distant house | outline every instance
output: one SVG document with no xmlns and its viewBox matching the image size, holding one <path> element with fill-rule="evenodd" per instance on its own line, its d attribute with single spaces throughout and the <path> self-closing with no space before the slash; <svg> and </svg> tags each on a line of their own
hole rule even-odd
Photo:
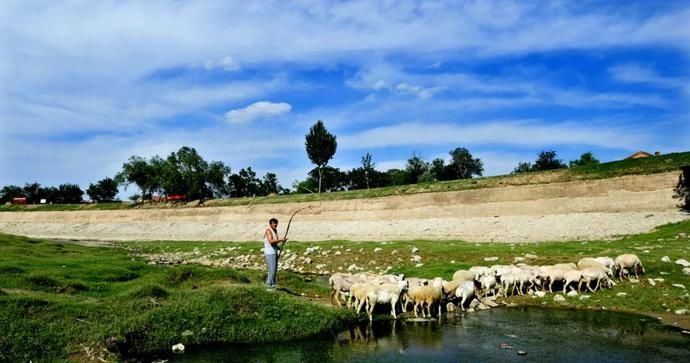
<svg viewBox="0 0 690 363">
<path fill-rule="evenodd" d="M 627 159 L 633 159 L 644 158 L 654 156 L 658 156 L 662 154 L 658 151 L 656 151 L 654 155 L 644 151 L 639 151 L 627 157 Z"/>
</svg>

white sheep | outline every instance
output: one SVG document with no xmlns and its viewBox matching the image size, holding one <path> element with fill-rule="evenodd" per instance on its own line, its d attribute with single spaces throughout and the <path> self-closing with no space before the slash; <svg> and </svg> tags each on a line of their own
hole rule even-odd
<svg viewBox="0 0 690 363">
<path fill-rule="evenodd" d="M 475 280 L 478 280 L 481 276 L 486 275 L 491 273 L 491 269 L 489 267 L 481 266 L 474 266 L 470 268 L 469 267 L 469 271 L 474 273 L 475 275 Z"/>
<path fill-rule="evenodd" d="M 464 270 L 457 270 L 453 275 L 452 281 L 453 280 L 473 280 L 477 277 L 476 276 L 475 272 Z"/>
<path fill-rule="evenodd" d="M 374 292 L 367 292 L 367 310 L 370 320 L 372 320 L 373 310 L 376 304 L 391 304 L 391 314 L 395 320 L 397 318 L 396 307 L 401 296 L 407 289 L 409 285 L 407 281 L 399 281 L 396 283 L 383 283 L 377 286 Z"/>
<path fill-rule="evenodd" d="M 497 294 L 496 293 L 497 283 L 496 277 L 492 275 L 485 275 L 481 277 L 480 278 L 479 282 L 480 284 L 483 296 L 488 296 L 490 292 L 493 295 Z"/>
<path fill-rule="evenodd" d="M 475 298 L 477 297 L 476 290 L 476 286 L 474 281 L 462 281 L 456 289 L 455 292 L 455 296 L 460 299 L 459 305 L 464 312 L 465 308 L 464 306 L 465 302 L 469 299 Z"/>
<path fill-rule="evenodd" d="M 581 277 L 580 282 L 578 285 L 578 289 L 581 289 L 581 285 L 584 283 L 590 292 L 594 292 L 600 288 L 602 281 L 606 282 L 608 287 L 611 287 L 615 285 L 610 279 L 604 270 L 600 268 L 594 267 L 588 267 L 581 270 Z M 592 280 L 597 282 L 593 290 L 591 284 Z"/>
<path fill-rule="evenodd" d="M 618 272 L 619 280 L 622 280 L 623 273 L 631 270 L 635 273 L 635 277 L 639 279 L 638 274 L 644 274 L 645 272 L 644 268 L 638 256 L 634 254 L 625 254 L 617 256 L 614 262 L 615 268 Z"/>
<path fill-rule="evenodd" d="M 567 287 L 572 283 L 574 283 L 579 284 L 582 277 L 582 271 L 578 270 L 568 270 L 564 275 L 563 294 L 567 293 L 566 292 Z M 579 285 L 578 288 L 576 289 L 579 289 Z"/>
<path fill-rule="evenodd" d="M 351 306 L 359 314 L 363 306 L 368 303 L 370 294 L 374 294 L 373 297 L 376 298 L 376 286 L 370 283 L 365 283 L 359 282 L 352 285 L 350 289 L 350 298 L 353 300 L 351 305 L 349 301 L 347 306 Z M 366 310 L 369 311 L 369 307 L 367 304 Z"/>
<path fill-rule="evenodd" d="M 431 317 L 431 309 L 434 304 L 439 304 L 439 316 L 441 313 L 441 305 L 440 305 L 443 292 L 442 284 L 442 280 L 438 279 L 434 279 L 430 285 L 418 286 L 409 289 L 407 294 L 414 305 L 413 309 L 416 317 L 418 317 L 418 308 L 421 307 L 422 315 L 423 317 L 427 317 L 427 312 L 429 317 Z M 426 313 L 424 309 L 426 306 Z"/>
<path fill-rule="evenodd" d="M 343 306 L 339 298 L 342 297 L 344 301 L 342 302 L 348 302 L 350 297 L 346 297 L 345 294 L 348 293 L 352 285 L 358 281 L 351 275 L 347 273 L 335 273 L 329 277 L 329 285 L 331 289 L 330 298 L 331 296 L 331 302 L 335 301 L 338 306 Z"/>
<path fill-rule="evenodd" d="M 575 270 L 576 268 L 575 264 L 558 264 L 551 266 L 542 266 L 542 276 L 549 280 L 549 291 L 553 293 L 553 284 L 558 281 L 561 282 L 565 279 L 565 273 L 568 271 Z"/>
<path fill-rule="evenodd" d="M 527 285 L 527 290 L 531 289 L 537 286 L 541 287 L 542 283 L 537 270 L 531 269 L 521 269 L 513 272 L 516 287 L 519 295 L 523 295 L 525 291 L 525 285 Z"/>
</svg>

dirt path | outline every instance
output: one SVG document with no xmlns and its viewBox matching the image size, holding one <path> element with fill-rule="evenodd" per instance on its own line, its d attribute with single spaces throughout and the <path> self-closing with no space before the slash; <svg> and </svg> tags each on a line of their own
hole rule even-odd
<svg viewBox="0 0 690 363">
<path fill-rule="evenodd" d="M 659 225 L 690 218 L 687 214 L 679 211 L 672 190 L 677 180 L 678 172 L 641 176 L 627 176 L 609 179 L 507 187 L 451 192 L 325 202 L 315 211 L 306 211 L 296 217 L 289 234 L 293 239 L 314 241 L 338 239 L 359 240 L 459 239 L 480 242 L 492 241 L 509 242 L 556 240 L 595 239 L 648 231 Z M 267 219 L 274 216 L 286 223 L 292 211 L 307 204 L 267 204 L 254 206 L 62 212 L 0 212 L 0 232 L 50 238 L 100 240 L 215 240 L 254 241 L 259 239 Z"/>
</svg>

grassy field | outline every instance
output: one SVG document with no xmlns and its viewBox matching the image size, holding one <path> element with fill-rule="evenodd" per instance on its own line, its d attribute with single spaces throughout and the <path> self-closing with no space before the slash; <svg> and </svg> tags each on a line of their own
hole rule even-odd
<svg viewBox="0 0 690 363">
<path fill-rule="evenodd" d="M 297 194 L 249 198 L 232 198 L 206 201 L 202 206 L 235 206 L 253 204 L 308 202 L 380 197 L 396 195 L 402 195 L 499 187 L 503 186 L 537 184 L 609 178 L 626 175 L 650 174 L 678 170 L 681 165 L 690 165 L 690 152 L 684 152 L 639 159 L 628 159 L 604 163 L 598 165 L 529 173 L 429 183 L 395 186 L 365 190 L 358 190 L 318 194 Z M 0 211 L 8 211 L 95 210 L 138 208 L 158 208 L 165 207 L 159 204 L 136 206 L 130 203 L 106 203 L 104 204 L 80 205 L 4 206 L 0 206 Z"/>
<path fill-rule="evenodd" d="M 619 310 L 661 316 L 690 330 L 690 315 L 679 316 L 672 313 L 679 309 L 690 309 L 690 296 L 687 290 L 672 286 L 679 283 L 690 289 L 690 276 L 681 274 L 682 267 L 672 262 L 668 263 L 661 262 L 661 257 L 668 256 L 673 261 L 682 258 L 690 260 L 690 221 L 660 227 L 652 233 L 629 236 L 614 240 L 507 244 L 503 243 L 489 243 L 475 244 L 458 241 L 442 241 L 356 242 L 340 241 L 308 242 L 289 242 L 285 249 L 302 256 L 308 247 L 319 246 L 319 250 L 307 256 L 313 261 L 309 264 L 296 265 L 308 271 L 345 271 L 354 264 L 358 268 L 378 272 L 390 267 L 389 272 L 427 278 L 440 277 L 450 279 L 454 271 L 471 267 L 515 263 L 515 258 L 525 258 L 526 253 L 539 257 L 523 261 L 533 265 L 542 265 L 565 262 L 577 262 L 580 258 L 590 256 L 616 256 L 623 253 L 634 253 L 641 257 L 647 273 L 638 283 L 622 282 L 614 288 L 598 292 L 585 300 L 575 297 L 566 297 L 565 305 L 554 302 L 550 295 L 543 299 L 523 298 L 510 298 L 511 302 L 533 305 Z M 124 243 L 125 247 L 142 254 L 176 255 L 182 258 L 223 261 L 231 257 L 246 255 L 263 267 L 258 243 L 208 242 L 134 242 Z M 411 259 L 413 255 L 420 255 L 423 265 L 418 267 Z M 484 258 L 499 257 L 496 262 L 486 262 Z M 624 297 L 616 295 L 624 291 L 628 295 Z M 664 280 L 655 280 L 653 287 L 648 278 Z M 419 249 L 416 253 L 412 253 L 413 248 Z"/>
<path fill-rule="evenodd" d="M 265 275 L 259 271 L 210 268 L 199 266 L 153 266 L 121 249 L 88 247 L 6 235 L 0 237 L 0 361 L 14 361 L 87 360 L 91 356 L 112 360 L 117 356 L 104 353 L 106 338 L 115 337 L 123 353 L 140 355 L 169 350 L 173 344 L 204 344 L 237 342 L 241 343 L 295 339 L 338 330 L 355 317 L 351 313 L 306 301 L 283 292 L 267 292 L 261 285 Z M 295 274 L 284 274 L 281 282 L 284 287 L 315 295 L 327 293 L 326 287 L 305 282 L 303 277 Z"/>
</svg>

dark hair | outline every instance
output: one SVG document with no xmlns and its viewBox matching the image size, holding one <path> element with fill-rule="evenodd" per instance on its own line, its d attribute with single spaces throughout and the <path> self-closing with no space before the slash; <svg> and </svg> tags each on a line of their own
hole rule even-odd
<svg viewBox="0 0 690 363">
<path fill-rule="evenodd" d="M 276 223 L 278 223 L 278 220 L 276 218 L 272 218 L 269 220 L 269 224 Z"/>
</svg>

